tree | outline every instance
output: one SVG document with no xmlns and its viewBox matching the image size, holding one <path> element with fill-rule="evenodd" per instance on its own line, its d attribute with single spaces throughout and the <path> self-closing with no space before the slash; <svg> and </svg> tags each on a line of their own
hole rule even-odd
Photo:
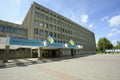
<svg viewBox="0 0 120 80">
<path fill-rule="evenodd" d="M 112 49 L 113 47 L 112 43 L 106 38 L 100 38 L 98 42 L 98 51 L 101 52 L 105 52 L 106 49 Z"/>
<path fill-rule="evenodd" d="M 116 49 L 120 49 L 120 41 L 117 41 Z"/>
</svg>

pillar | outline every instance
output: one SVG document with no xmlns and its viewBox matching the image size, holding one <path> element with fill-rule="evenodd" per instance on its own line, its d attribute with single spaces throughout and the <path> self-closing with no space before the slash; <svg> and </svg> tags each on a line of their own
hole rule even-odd
<svg viewBox="0 0 120 80">
<path fill-rule="evenodd" d="M 43 51 L 42 53 L 42 47 L 39 47 L 38 50 L 38 60 L 42 59 L 42 55 Z"/>
<path fill-rule="evenodd" d="M 75 52 L 75 51 L 72 47 L 71 52 L 71 56 L 74 56 Z"/>
<path fill-rule="evenodd" d="M 58 49 L 59 53 L 60 58 L 63 54 L 62 51 L 62 49 L 61 48 Z"/>
<path fill-rule="evenodd" d="M 32 58 L 33 54 L 32 56 L 33 52 L 32 54 L 32 48 L 30 48 L 30 58 Z"/>
<path fill-rule="evenodd" d="M 9 45 L 7 45 L 6 44 L 5 49 L 3 56 L 3 63 L 7 63 L 8 61 L 9 48 Z"/>
</svg>

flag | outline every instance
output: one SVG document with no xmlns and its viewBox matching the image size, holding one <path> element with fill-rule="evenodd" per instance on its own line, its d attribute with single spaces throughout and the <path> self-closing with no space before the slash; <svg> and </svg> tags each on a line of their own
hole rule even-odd
<svg viewBox="0 0 120 80">
<path fill-rule="evenodd" d="M 73 40 L 72 39 L 68 42 L 72 45 L 74 45 L 75 44 Z"/>
<path fill-rule="evenodd" d="M 47 39 L 51 44 L 54 42 L 54 39 L 49 35 Z"/>
</svg>

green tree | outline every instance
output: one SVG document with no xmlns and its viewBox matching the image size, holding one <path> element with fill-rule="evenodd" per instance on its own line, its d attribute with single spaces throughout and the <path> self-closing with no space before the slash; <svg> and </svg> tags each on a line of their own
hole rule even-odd
<svg viewBox="0 0 120 80">
<path fill-rule="evenodd" d="M 103 53 L 103 51 L 104 53 L 106 49 L 112 49 L 113 47 L 112 43 L 106 38 L 100 38 L 98 42 L 98 51 Z"/>
<path fill-rule="evenodd" d="M 120 49 L 120 41 L 117 41 L 116 49 Z"/>
</svg>

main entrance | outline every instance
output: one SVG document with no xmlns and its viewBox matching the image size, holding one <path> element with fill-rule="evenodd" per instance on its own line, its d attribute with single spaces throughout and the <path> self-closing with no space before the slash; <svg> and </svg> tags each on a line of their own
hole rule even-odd
<svg viewBox="0 0 120 80">
<path fill-rule="evenodd" d="M 61 55 L 59 51 L 59 49 L 42 49 L 42 57 L 45 58 L 51 58 L 60 57 Z M 32 57 L 34 58 L 38 58 L 38 49 L 33 49 L 32 52 Z"/>
</svg>

